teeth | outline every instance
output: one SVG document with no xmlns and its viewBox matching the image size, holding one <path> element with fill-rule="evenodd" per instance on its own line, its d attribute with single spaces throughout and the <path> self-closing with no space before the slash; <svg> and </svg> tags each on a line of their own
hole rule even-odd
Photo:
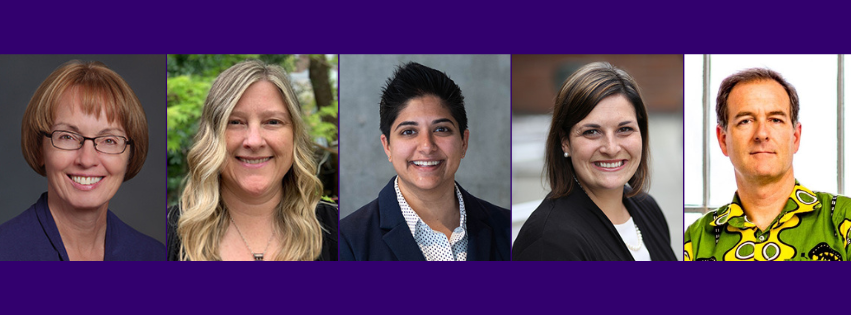
<svg viewBox="0 0 851 315">
<path fill-rule="evenodd" d="M 248 159 L 240 158 L 240 160 L 248 164 L 257 164 L 265 162 L 269 160 L 270 158 L 266 157 L 268 158 L 254 159 Z"/>
<path fill-rule="evenodd" d="M 415 161 L 412 163 L 418 166 L 434 166 L 439 164 L 441 162 L 439 161 Z"/>
<path fill-rule="evenodd" d="M 100 181 L 103 177 L 94 177 L 74 176 L 70 176 L 73 181 L 79 184 L 84 185 L 91 185 L 96 183 Z"/>
<path fill-rule="evenodd" d="M 618 161 L 620 162 L 609 163 L 599 162 L 595 162 L 596 165 L 601 167 L 608 168 L 614 168 L 619 167 L 623 165 L 624 161 Z"/>
</svg>

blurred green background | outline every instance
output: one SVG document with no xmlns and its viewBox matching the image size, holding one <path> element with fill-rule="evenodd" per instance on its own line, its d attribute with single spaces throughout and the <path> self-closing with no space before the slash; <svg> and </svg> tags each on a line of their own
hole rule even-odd
<svg viewBox="0 0 851 315">
<path fill-rule="evenodd" d="M 169 207 L 177 203 L 188 168 L 185 162 L 186 155 L 191 147 L 198 125 L 204 101 L 215 77 L 224 70 L 239 62 L 249 59 L 256 59 L 271 64 L 278 64 L 285 69 L 301 104 L 304 117 L 316 150 L 315 158 L 318 166 L 318 175 L 324 186 L 323 199 L 336 202 L 339 194 L 337 182 L 338 148 L 337 116 L 338 112 L 337 87 L 338 55 L 284 55 L 243 54 L 239 55 L 167 55 L 167 94 L 168 102 L 167 117 L 168 121 L 167 158 L 168 176 L 167 183 Z"/>
</svg>

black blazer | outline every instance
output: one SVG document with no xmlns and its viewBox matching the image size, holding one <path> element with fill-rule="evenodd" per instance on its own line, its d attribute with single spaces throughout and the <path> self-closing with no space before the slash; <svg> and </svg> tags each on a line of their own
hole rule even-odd
<svg viewBox="0 0 851 315">
<path fill-rule="evenodd" d="M 394 186 L 395 176 L 381 191 L 378 198 L 340 221 L 340 250 L 341 260 L 348 261 L 426 261 L 405 221 L 398 203 Z M 458 185 L 464 201 L 467 218 L 468 247 L 467 261 L 486 260 L 510 260 L 510 211 L 474 197 Z"/>
<path fill-rule="evenodd" d="M 612 223 L 582 189 L 576 189 L 567 196 L 556 199 L 546 198 L 527 220 L 522 227 L 514 244 L 513 253 L 513 260 L 579 260 L 602 261 L 630 261 L 634 259 Z M 670 242 L 670 231 L 660 208 L 653 198 L 645 193 L 632 197 L 622 199 L 625 206 L 642 233 L 644 243 L 647 247 L 652 260 L 676 260 Z M 630 189 L 625 187 L 624 196 Z"/>
<path fill-rule="evenodd" d="M 336 206 L 322 201 L 317 204 L 315 211 L 318 221 L 323 229 L 322 234 L 322 247 L 320 255 L 315 261 L 338 261 L 338 251 L 337 230 L 339 219 L 338 211 Z M 168 233 L 167 237 L 168 249 L 168 261 L 175 261 L 179 260 L 179 250 L 181 245 L 181 241 L 176 232 L 178 222 L 180 214 L 179 207 L 175 206 L 168 209 Z"/>
</svg>

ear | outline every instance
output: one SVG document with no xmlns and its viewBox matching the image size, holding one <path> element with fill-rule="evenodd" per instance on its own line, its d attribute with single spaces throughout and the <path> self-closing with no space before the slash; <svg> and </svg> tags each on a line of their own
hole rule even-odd
<svg viewBox="0 0 851 315">
<path fill-rule="evenodd" d="M 569 153 L 569 142 L 567 138 L 568 137 L 563 137 L 561 143 L 561 147 L 563 152 L 565 152 Z"/>
<path fill-rule="evenodd" d="M 469 129 L 465 130 L 462 136 L 462 159 L 465 157 L 468 146 L 469 134 Z"/>
<path fill-rule="evenodd" d="M 390 148 L 389 141 L 386 136 L 382 134 L 380 137 L 386 156 L 387 154 L 388 160 L 388 161 L 392 162 L 392 158 Z"/>
<path fill-rule="evenodd" d="M 796 125 L 793 137 L 793 153 L 797 153 L 799 148 L 800 143 L 800 139 L 802 131 L 802 126 L 800 122 L 797 122 Z"/>
<path fill-rule="evenodd" d="M 722 151 L 725 156 L 729 156 L 727 150 L 727 137 L 726 130 L 719 125 L 716 125 L 716 136 L 720 147 Z"/>
</svg>

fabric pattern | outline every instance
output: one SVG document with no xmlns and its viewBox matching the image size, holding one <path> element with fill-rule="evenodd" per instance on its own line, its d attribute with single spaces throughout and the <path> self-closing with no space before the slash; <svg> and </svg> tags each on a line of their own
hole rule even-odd
<svg viewBox="0 0 851 315">
<path fill-rule="evenodd" d="M 401 209 L 404 218 L 417 244 L 425 257 L 427 261 L 466 261 L 467 253 L 468 241 L 466 225 L 466 213 L 463 198 L 456 184 L 455 192 L 458 199 L 460 211 L 460 225 L 454 229 L 449 240 L 443 233 L 432 230 L 410 207 L 399 189 L 397 176 L 394 184 L 397 200 Z"/>
<path fill-rule="evenodd" d="M 826 193 L 814 192 L 796 182 L 784 208 L 764 232 L 748 220 L 737 193 L 731 203 L 708 213 L 689 227 L 684 236 L 684 260 L 689 261 L 711 260 L 740 261 L 811 260 L 842 261 L 851 259 L 851 209 L 851 199 Z"/>
</svg>

